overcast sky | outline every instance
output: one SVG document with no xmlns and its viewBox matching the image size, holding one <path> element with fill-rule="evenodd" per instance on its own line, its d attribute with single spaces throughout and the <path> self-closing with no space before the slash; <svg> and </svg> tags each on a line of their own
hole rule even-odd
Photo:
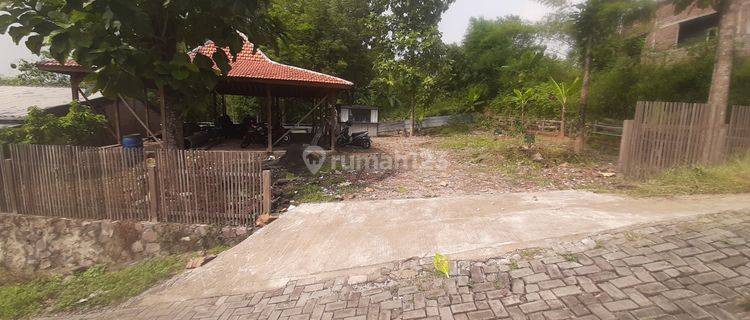
<svg viewBox="0 0 750 320">
<path fill-rule="evenodd" d="M 443 34 L 444 41 L 448 43 L 459 43 L 463 38 L 471 17 L 477 17 L 494 18 L 511 14 L 520 16 L 529 20 L 535 21 L 543 17 L 549 10 L 535 1 L 525 0 L 457 0 L 444 15 L 440 26 L 440 30 Z M 9 65 L 21 59 L 37 59 L 23 45 L 19 46 L 14 45 L 10 38 L 6 35 L 0 35 L 0 75 L 7 75 L 16 73 Z"/>
<path fill-rule="evenodd" d="M 443 35 L 443 40 L 447 43 L 460 43 L 463 39 L 471 17 L 495 18 L 508 15 L 517 15 L 525 19 L 533 21 L 537 21 L 544 17 L 551 10 L 535 1 L 525 0 L 457 0 L 443 16 L 442 22 L 440 23 L 439 28 Z"/>
</svg>

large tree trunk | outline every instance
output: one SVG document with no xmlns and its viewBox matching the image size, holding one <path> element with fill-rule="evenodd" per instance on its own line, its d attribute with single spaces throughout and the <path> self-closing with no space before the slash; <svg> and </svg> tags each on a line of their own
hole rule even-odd
<svg viewBox="0 0 750 320">
<path fill-rule="evenodd" d="M 579 110 L 578 134 L 574 149 L 576 153 L 581 153 L 584 149 L 586 141 L 586 111 L 587 111 L 590 89 L 591 65 L 593 44 L 591 39 L 587 39 L 584 52 L 583 80 L 582 81 L 581 94 Z"/>
<path fill-rule="evenodd" d="M 709 117 L 709 122 L 710 132 L 709 139 L 704 152 L 704 160 L 707 162 L 714 162 L 720 159 L 722 156 L 725 138 L 722 133 L 726 122 L 726 114 L 729 102 L 729 98 L 734 55 L 735 43 L 734 44 L 737 21 L 737 15 L 739 11 L 739 1 L 735 0 L 724 0 L 722 8 L 717 8 L 721 16 L 719 27 L 719 36 L 716 54 L 716 58 L 708 100 L 708 105 L 710 110 Z"/>
<path fill-rule="evenodd" d="M 164 147 L 172 149 L 184 149 L 183 119 L 181 113 L 176 106 L 175 101 L 170 90 L 166 88 L 160 90 L 160 97 L 163 115 L 162 136 Z"/>
</svg>

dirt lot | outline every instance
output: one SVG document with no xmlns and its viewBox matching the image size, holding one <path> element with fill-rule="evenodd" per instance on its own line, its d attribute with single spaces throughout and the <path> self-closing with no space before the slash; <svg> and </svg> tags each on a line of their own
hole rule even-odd
<svg viewBox="0 0 750 320">
<path fill-rule="evenodd" d="M 370 150 L 346 149 L 339 151 L 336 168 L 326 167 L 314 175 L 297 170 L 296 174 L 285 172 L 275 173 L 280 181 L 277 194 L 280 198 L 278 204 L 279 209 L 302 202 L 341 201 L 371 199 L 419 198 L 473 194 L 574 189 L 594 187 L 601 188 L 617 187 L 621 180 L 614 177 L 616 156 L 593 151 L 581 156 L 574 155 L 571 151 L 570 141 L 538 136 L 534 145 L 524 144 L 523 138 L 498 136 L 483 132 L 474 132 L 437 136 L 397 137 L 376 137 Z M 351 169 L 351 164 L 369 156 L 379 160 L 380 165 L 372 165 L 365 169 Z M 402 161 L 395 164 L 388 165 L 389 161 L 394 159 Z M 348 169 L 342 163 L 350 165 Z"/>
</svg>

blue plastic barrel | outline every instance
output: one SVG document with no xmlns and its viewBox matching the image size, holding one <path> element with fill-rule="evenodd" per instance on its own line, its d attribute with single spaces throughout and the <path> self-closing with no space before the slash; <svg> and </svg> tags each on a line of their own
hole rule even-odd
<svg viewBox="0 0 750 320">
<path fill-rule="evenodd" d="M 122 144 L 123 148 L 143 148 L 143 144 L 142 137 L 140 134 L 131 134 L 129 135 L 123 136 L 121 144 Z"/>
</svg>

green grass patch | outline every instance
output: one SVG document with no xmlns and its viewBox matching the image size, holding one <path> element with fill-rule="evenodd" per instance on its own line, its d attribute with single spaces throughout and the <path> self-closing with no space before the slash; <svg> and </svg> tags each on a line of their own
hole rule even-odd
<svg viewBox="0 0 750 320">
<path fill-rule="evenodd" d="M 466 123 L 457 123 L 446 126 L 431 128 L 422 129 L 420 132 L 421 135 L 436 136 L 449 136 L 461 134 L 467 134 L 473 129 L 470 125 Z"/>
<path fill-rule="evenodd" d="M 603 161 L 599 154 L 590 154 L 576 155 L 569 145 L 555 140 L 548 140 L 541 136 L 536 137 L 536 142 L 530 147 L 524 143 L 524 137 L 500 136 L 487 133 L 481 134 L 461 134 L 450 136 L 440 137 L 436 143 L 436 147 L 450 151 L 459 158 L 476 165 L 475 170 L 486 170 L 499 173 L 508 178 L 509 182 L 524 183 L 532 183 L 536 185 L 551 185 L 554 181 L 549 177 L 541 173 L 540 169 L 560 165 L 564 163 L 581 168 L 599 164 Z M 534 159 L 538 155 L 542 159 Z"/>
<path fill-rule="evenodd" d="M 227 250 L 231 248 L 231 246 L 227 245 L 220 245 L 207 249 L 206 252 L 208 254 L 218 255 L 218 254 Z"/>
<path fill-rule="evenodd" d="M 336 201 L 339 196 L 356 193 L 365 187 L 361 184 L 348 182 L 347 175 L 327 165 L 314 175 L 308 173 L 297 176 L 298 181 L 291 183 L 285 188 L 284 193 L 292 195 L 292 200 L 298 203 L 315 203 Z"/>
<path fill-rule="evenodd" d="M 295 191 L 297 192 L 294 196 L 294 200 L 301 203 L 311 203 L 326 202 L 330 202 L 335 200 L 335 196 L 329 194 L 319 186 L 309 184 L 302 186 Z"/>
<path fill-rule="evenodd" d="M 459 134 L 440 138 L 438 142 L 438 147 L 456 152 L 461 156 L 467 157 L 471 163 L 501 163 L 522 164 L 534 166 L 566 163 L 583 163 L 592 157 L 587 155 L 581 156 L 574 154 L 568 145 L 551 143 L 540 141 L 541 137 L 537 137 L 537 142 L 530 148 L 524 148 L 523 137 L 509 137 L 486 134 L 473 135 L 465 134 Z M 534 161 L 533 156 L 538 153 L 542 156 L 542 161 Z"/>
<path fill-rule="evenodd" d="M 520 255 L 524 258 L 528 260 L 532 259 L 537 255 L 543 252 L 544 251 L 540 248 L 527 248 L 529 249 L 524 249 L 520 251 Z"/>
<path fill-rule="evenodd" d="M 645 181 L 635 182 L 632 188 L 625 190 L 628 194 L 636 196 L 661 196 L 703 194 L 725 194 L 750 192 L 750 155 L 735 158 L 722 165 L 677 168 L 665 172 Z"/>
<path fill-rule="evenodd" d="M 84 272 L 65 277 L 59 276 L 40 277 L 30 281 L 0 286 L 0 319 L 14 319 L 27 317 L 44 312 L 56 312 L 112 305 L 139 294 L 162 280 L 170 277 L 182 270 L 185 264 L 185 257 L 174 255 L 150 259 L 115 271 L 109 271 L 103 266 L 95 266 Z"/>
<path fill-rule="evenodd" d="M 571 253 L 564 253 L 560 254 L 566 261 L 571 262 L 579 262 L 579 259 L 577 254 Z"/>
<path fill-rule="evenodd" d="M 513 260 L 513 262 L 512 260 L 509 266 L 510 270 L 514 270 L 519 269 L 519 265 L 518 265 L 517 261 Z"/>
</svg>

